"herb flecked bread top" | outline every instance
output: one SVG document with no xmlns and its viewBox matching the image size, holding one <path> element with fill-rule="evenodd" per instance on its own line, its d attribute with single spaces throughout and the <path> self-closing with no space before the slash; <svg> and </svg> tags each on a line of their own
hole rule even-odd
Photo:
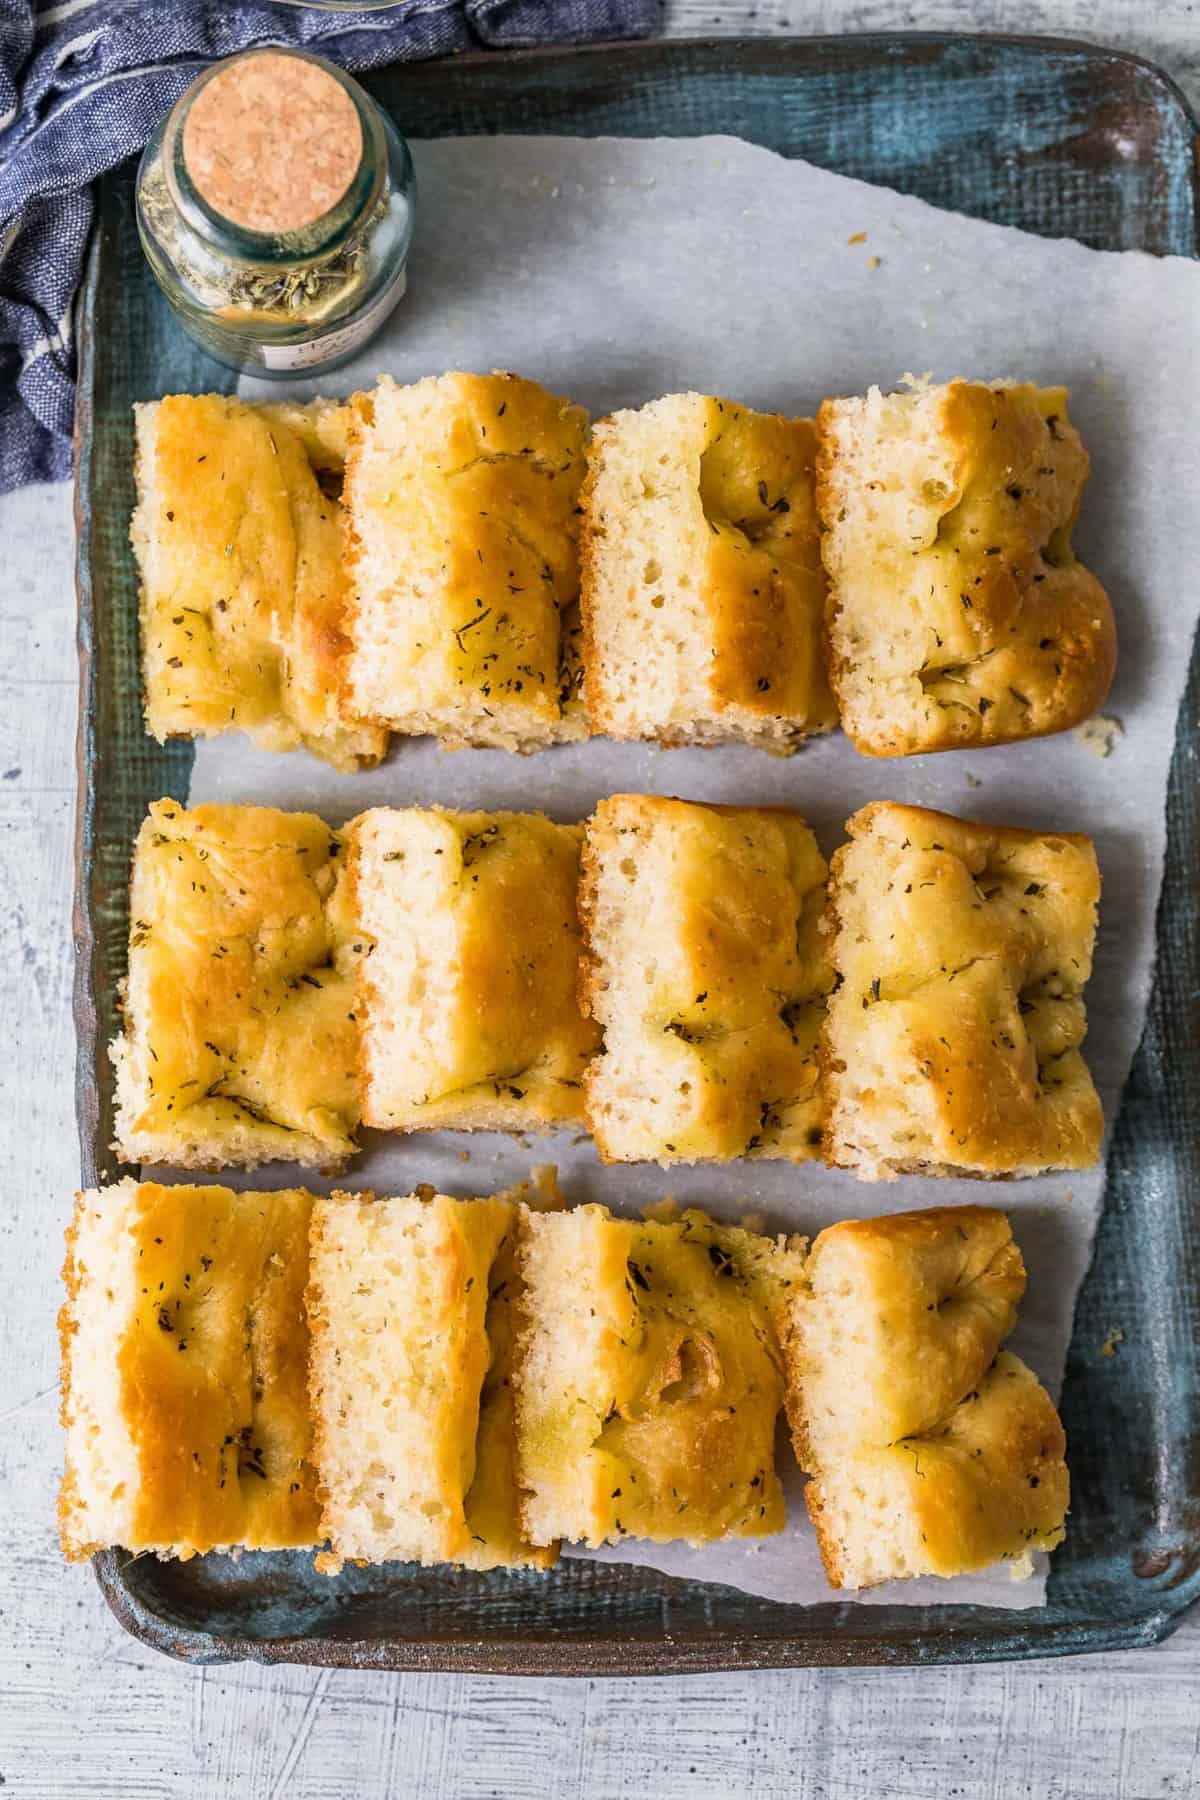
<svg viewBox="0 0 1200 1800">
<path fill-rule="evenodd" d="M 584 467 L 586 411 L 515 375 L 455 373 L 400 388 L 385 376 L 370 396 L 357 396 L 344 493 L 351 592 L 345 703 L 362 715 L 411 735 L 432 732 L 448 745 L 476 744 L 524 751 L 587 733 L 579 698 L 577 506 Z"/>
<path fill-rule="evenodd" d="M 817 1236 L 803 1276 L 777 1309 L 787 1376 L 787 1408 L 799 1463 L 811 1476 L 804 1493 L 832 1586 L 853 1588 L 919 1575 L 951 1576 L 1010 1560 L 1017 1573 L 1029 1573 L 1031 1550 L 1052 1548 L 1062 1539 L 1069 1492 L 1063 1429 L 1050 1398 L 1030 1369 L 1001 1347 L 1012 1330 L 1025 1286 L 1024 1264 L 1004 1214 L 980 1207 L 954 1207 L 837 1224 Z"/>
<path fill-rule="evenodd" d="M 1088 454 L 1067 415 L 1067 390 L 1012 383 L 957 382 L 824 402 L 818 420 L 817 495 L 830 588 L 827 611 L 830 675 L 844 728 L 859 750 L 882 757 L 1007 742 L 1069 729 L 1100 707 L 1112 682 L 1116 653 L 1115 625 L 1108 595 L 1072 551 L 1071 537 L 1089 468 Z"/>
<path fill-rule="evenodd" d="M 158 739 L 245 729 L 264 748 L 282 751 L 301 746 L 347 772 L 379 761 L 386 749 L 387 731 L 342 715 L 340 691 L 346 642 L 342 632 L 347 595 L 338 504 L 324 490 L 317 475 L 340 478 L 340 455 L 347 431 L 348 409 L 326 401 L 259 408 L 222 395 L 178 395 L 135 407 L 137 500 L 130 533 L 141 574 L 140 624 L 146 727 Z"/>
<path fill-rule="evenodd" d="M 358 1113 L 358 1029 L 352 1013 L 355 942 L 340 903 L 341 841 L 315 815 L 213 803 L 186 810 L 171 800 L 153 804 L 135 845 L 131 890 L 131 932 L 124 1030 L 110 1051 L 117 1071 L 117 1147 L 124 1160 L 170 1163 L 185 1168 L 251 1165 L 279 1158 L 334 1169 L 353 1152 Z"/>
<path fill-rule="evenodd" d="M 829 1111 L 828 1159 L 874 1181 L 904 1172 L 1014 1176 L 1095 1164 L 1104 1128 L 1101 1104 L 1080 1050 L 1086 1029 L 1084 989 L 1091 972 L 1100 879 L 1094 846 L 1080 834 L 1032 832 L 966 821 L 923 809 L 882 802 L 865 807 L 848 822 L 849 843 L 833 854 L 829 892 L 834 965 L 841 980 L 829 1000 L 825 1042 Z"/>
<path fill-rule="evenodd" d="M 260 1193 L 130 1182 L 79 1196 L 64 1269 L 62 1418 L 66 1433 L 66 1467 L 59 1508 L 64 1551 L 78 1559 L 107 1544 L 183 1557 L 222 1547 L 267 1548 L 314 1545 L 319 1534 L 307 1385 L 308 1337 L 304 1303 L 311 1196 L 300 1190 Z"/>
<path fill-rule="evenodd" d="M 636 411 L 619 411 L 595 426 L 583 494 L 582 551 L 585 692 L 594 730 L 619 738 L 650 738 L 669 743 L 745 741 L 782 753 L 837 723 L 822 656 L 822 613 L 827 588 L 819 547 L 814 492 L 815 435 L 812 421 L 758 413 L 700 393 L 665 396 Z"/>
</svg>

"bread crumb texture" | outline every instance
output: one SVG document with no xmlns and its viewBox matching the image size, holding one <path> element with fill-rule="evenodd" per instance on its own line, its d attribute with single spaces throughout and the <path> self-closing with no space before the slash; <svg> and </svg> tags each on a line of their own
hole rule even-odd
<svg viewBox="0 0 1200 1800">
<path fill-rule="evenodd" d="M 827 1158 L 869 1180 L 888 1179 L 901 1172 L 1007 1177 L 1095 1165 L 1104 1128 L 1101 1105 L 1080 1049 L 1087 1028 L 1083 992 L 1091 970 L 1100 877 L 1092 841 L 1077 835 L 1036 833 L 969 822 L 917 808 L 876 802 L 848 821 L 849 842 L 833 855 L 829 900 L 837 985 L 828 1006 L 825 1054 L 829 1101 Z"/>
<path fill-rule="evenodd" d="M 962 1206 L 839 1224 L 818 1235 L 803 1279 L 781 1305 L 788 1412 L 798 1459 L 810 1476 L 805 1495 L 831 1585 L 851 1589 L 918 1575 L 952 1576 L 1008 1560 L 1019 1575 L 1031 1572 L 1031 1553 L 1062 1541 L 1069 1491 L 1062 1426 L 1049 1397 L 1029 1368 L 1001 1347 L 1015 1323 L 1026 1274 L 1005 1215 L 990 1209 Z"/>
<path fill-rule="evenodd" d="M 539 1131 L 581 1120 L 583 1069 L 599 1035 L 577 998 L 580 945 L 577 902 L 582 827 L 552 823 L 541 814 L 454 812 L 438 809 L 371 810 L 349 827 L 351 885 L 364 954 L 358 966 L 356 1009 L 363 1035 L 364 1117 L 367 1124 L 393 1130 L 440 1128 Z"/>
<path fill-rule="evenodd" d="M 343 629 L 347 598 L 338 503 L 326 489 L 340 483 L 340 452 L 347 430 L 348 408 L 326 401 L 259 408 L 222 395 L 176 395 L 134 407 L 138 498 L 130 533 L 141 576 L 140 622 L 146 727 L 156 739 L 245 730 L 265 749 L 283 751 L 302 746 L 345 772 L 378 762 L 386 749 L 386 731 L 341 712 L 340 690 L 346 645 Z"/>
<path fill-rule="evenodd" d="M 582 988 L 590 1012 L 604 1030 L 604 1051 L 591 1062 L 586 1079 L 587 1120 L 605 1160 L 673 1162 L 751 1157 L 802 1160 L 819 1154 L 825 1112 L 817 1050 L 832 971 L 821 923 L 827 869 L 812 832 L 799 816 L 783 809 L 724 808 L 635 795 L 617 795 L 601 802 L 587 827 L 580 904 L 587 939 Z"/>
<path fill-rule="evenodd" d="M 523 1519 L 532 1541 L 577 1540 L 596 1545 L 628 1536 L 698 1543 L 724 1535 L 761 1536 L 783 1529 L 785 1507 L 775 1467 L 775 1424 L 782 1400 L 782 1370 L 770 1320 L 789 1282 L 797 1280 L 803 1259 L 800 1240 L 762 1240 L 689 1211 L 679 1222 L 617 1220 L 599 1205 L 529 1218 L 520 1253 L 526 1291 L 516 1370 L 519 1477 L 525 1496 Z"/>
<path fill-rule="evenodd" d="M 516 1291 L 511 1239 L 520 1219 L 513 1199 L 457 1200 L 427 1190 L 399 1199 L 338 1195 L 314 1207 L 309 1307 L 312 1335 L 311 1385 L 321 1504 L 321 1530 L 331 1548 L 319 1565 L 333 1572 L 345 1560 L 451 1562 L 482 1569 L 510 1563 L 546 1566 L 555 1556 L 527 1545 L 518 1526 L 511 1387 L 512 1307 Z"/>
<path fill-rule="evenodd" d="M 354 941 L 340 904 L 341 841 L 314 815 L 243 806 L 203 805 L 188 810 L 168 799 L 153 804 L 135 845 L 131 886 L 131 927 L 124 1030 L 110 1049 L 116 1072 L 117 1151 L 126 1162 L 168 1162 L 184 1168 L 252 1165 L 279 1158 L 334 1169 L 352 1154 L 358 1114 L 357 1029 L 353 1016 Z"/>
<path fill-rule="evenodd" d="M 957 380 L 941 387 L 916 383 L 906 392 L 825 401 L 819 411 L 816 489 L 830 589 L 827 615 L 830 675 L 844 728 L 862 752 L 890 756 L 1012 741 L 1071 728 L 1101 705 L 1111 684 L 1116 656 L 1114 620 L 1106 591 L 1072 552 L 1071 537 L 1088 471 L 1088 454 L 1068 417 L 1066 389 L 1005 382 L 988 385 Z"/>
<path fill-rule="evenodd" d="M 813 422 L 761 414 L 695 392 L 664 397 L 636 411 L 621 411 L 595 425 L 583 497 L 582 559 L 585 691 L 594 729 L 617 738 L 651 738 L 670 743 L 742 741 L 783 753 L 837 723 L 820 646 L 826 586 L 819 546 L 814 491 L 816 443 Z"/>
<path fill-rule="evenodd" d="M 59 1511 L 64 1552 L 79 1559 L 106 1545 L 184 1558 L 215 1548 L 275 1548 L 315 1544 L 318 1522 L 306 1386 L 308 1339 L 303 1297 L 311 1196 L 301 1190 L 235 1193 L 219 1188 L 129 1182 L 80 1195 L 68 1239 L 60 1328 L 66 1461 Z"/>
<path fill-rule="evenodd" d="M 579 664 L 578 508 L 588 417 L 584 410 L 515 375 L 455 372 L 400 388 L 385 376 L 371 396 L 358 396 L 346 468 L 345 498 L 351 594 L 346 702 L 354 710 L 406 734 L 434 733 L 448 744 L 473 744 L 525 751 L 586 734 Z"/>
</svg>

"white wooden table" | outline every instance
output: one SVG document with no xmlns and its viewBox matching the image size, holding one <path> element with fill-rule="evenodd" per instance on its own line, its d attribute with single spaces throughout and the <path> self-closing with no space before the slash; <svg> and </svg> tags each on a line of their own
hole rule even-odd
<svg viewBox="0 0 1200 1800">
<path fill-rule="evenodd" d="M 54 1318 L 63 1224 L 78 1172 L 72 1089 L 70 905 L 74 784 L 75 657 L 70 493 L 43 487 L 0 500 L 0 643 L 0 1013 L 7 1047 L 0 1059 L 0 1168 L 8 1172 L 0 1225 L 0 1484 L 8 1552 L 0 1564 L 0 1778 L 13 1795 L 284 1797 L 370 1795 L 635 1800 L 788 1796 L 796 1800 L 951 1800 L 1134 1800 L 1200 1794 L 1200 1618 L 1155 1651 L 1004 1667 L 728 1675 L 633 1682 L 361 1675 L 294 1668 L 187 1670 L 143 1650 L 109 1619 L 89 1571 L 61 1564 L 52 1521 L 59 1461 Z M 1184 0 L 818 0 L 666 0 L 671 34 L 811 32 L 895 28 L 1020 30 L 1086 37 L 1155 57 L 1200 101 L 1200 11 Z"/>
</svg>

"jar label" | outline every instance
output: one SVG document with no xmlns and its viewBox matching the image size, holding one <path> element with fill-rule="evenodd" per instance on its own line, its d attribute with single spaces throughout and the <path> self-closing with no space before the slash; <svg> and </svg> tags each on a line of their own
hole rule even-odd
<svg viewBox="0 0 1200 1800">
<path fill-rule="evenodd" d="M 302 343 L 283 345 L 262 344 L 256 347 L 266 368 L 277 370 L 302 370 L 350 353 L 368 340 L 406 291 L 406 269 L 402 267 L 392 284 L 355 320 Z"/>
</svg>

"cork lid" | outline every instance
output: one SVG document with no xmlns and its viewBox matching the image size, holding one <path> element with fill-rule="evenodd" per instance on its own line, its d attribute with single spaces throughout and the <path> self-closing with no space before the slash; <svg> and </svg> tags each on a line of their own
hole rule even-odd
<svg viewBox="0 0 1200 1800">
<path fill-rule="evenodd" d="M 334 74 L 317 62 L 285 52 L 267 51 L 234 57 L 201 85 L 187 112 L 182 147 L 189 178 L 202 200 L 215 212 L 242 229 L 270 235 L 294 233 L 314 224 L 342 200 L 359 169 L 363 153 L 362 125 L 352 97 Z"/>
</svg>

